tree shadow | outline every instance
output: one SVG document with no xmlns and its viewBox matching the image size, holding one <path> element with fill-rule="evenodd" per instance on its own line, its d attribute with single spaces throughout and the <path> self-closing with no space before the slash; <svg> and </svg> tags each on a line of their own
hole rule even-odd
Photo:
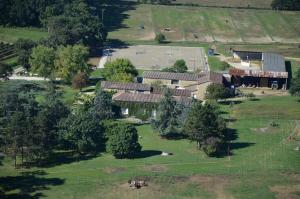
<svg viewBox="0 0 300 199">
<path fill-rule="evenodd" d="M 75 162 L 84 161 L 92 159 L 100 155 L 95 153 L 90 154 L 86 154 L 82 155 L 74 152 L 72 151 L 64 151 L 62 152 L 56 152 L 52 154 L 47 158 L 39 162 L 29 163 L 31 165 L 35 165 L 33 166 L 44 168 L 48 168 L 64 164 L 69 164 Z"/>
<path fill-rule="evenodd" d="M 41 191 L 50 189 L 49 186 L 58 186 L 64 184 L 65 180 L 64 179 L 56 178 L 49 178 L 41 177 L 46 175 L 48 174 L 44 171 L 40 170 L 36 171 L 30 172 L 22 172 L 21 175 L 15 176 L 10 176 L 0 177 L 0 198 L 7 199 L 37 199 L 45 196 Z"/>
<path fill-rule="evenodd" d="M 224 142 L 220 147 L 216 154 L 215 153 L 215 157 L 220 158 L 227 157 L 225 156 L 230 156 L 234 155 L 234 151 L 239 149 L 249 147 L 254 145 L 256 143 L 246 142 L 232 142 L 238 139 L 238 135 L 236 129 L 234 129 L 228 128 L 224 136 Z"/>
<path fill-rule="evenodd" d="M 145 150 L 141 151 L 142 152 L 136 154 L 132 157 L 130 158 L 135 159 L 142 158 L 146 158 L 154 156 L 161 155 L 162 151 L 154 150 Z"/>
<path fill-rule="evenodd" d="M 222 101 L 218 101 L 219 104 L 226 105 L 235 105 L 240 104 L 244 101 L 238 100 L 226 100 Z"/>
</svg>

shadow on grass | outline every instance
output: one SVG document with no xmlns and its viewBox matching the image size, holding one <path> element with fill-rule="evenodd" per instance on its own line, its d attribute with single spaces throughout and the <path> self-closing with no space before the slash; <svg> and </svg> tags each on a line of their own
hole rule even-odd
<svg viewBox="0 0 300 199">
<path fill-rule="evenodd" d="M 0 198 L 5 199 L 36 199 L 41 198 L 46 196 L 40 191 L 51 189 L 48 187 L 50 186 L 58 186 L 64 184 L 65 179 L 55 178 L 48 178 L 42 177 L 48 174 L 47 173 L 41 170 L 37 170 L 39 171 L 27 172 L 22 172 L 21 175 L 16 176 L 12 176 L 0 177 Z"/>
<path fill-rule="evenodd" d="M 29 164 L 32 165 L 43 168 L 48 168 L 64 164 L 70 164 L 70 163 L 82 161 L 89 160 L 98 156 L 100 155 L 98 154 L 87 154 L 81 155 L 72 151 L 64 151 L 62 152 L 56 152 L 50 155 L 49 158 L 43 160 L 42 162 L 38 163 L 33 163 Z"/>
<path fill-rule="evenodd" d="M 236 130 L 234 129 L 228 128 L 225 134 L 224 141 L 224 142 L 218 151 L 215 155 L 215 157 L 220 158 L 222 158 L 228 156 L 234 155 L 234 151 L 240 149 L 252 146 L 256 143 L 246 142 L 233 142 L 238 139 L 238 135 Z"/>
<path fill-rule="evenodd" d="M 221 101 L 218 101 L 219 104 L 225 105 L 229 105 L 233 106 L 234 105 L 240 104 L 244 101 L 238 100 L 225 100 Z"/>
<path fill-rule="evenodd" d="M 161 155 L 162 151 L 154 150 L 144 150 L 142 151 L 134 156 L 133 155 L 132 159 L 145 158 L 151 157 L 154 156 Z"/>
</svg>

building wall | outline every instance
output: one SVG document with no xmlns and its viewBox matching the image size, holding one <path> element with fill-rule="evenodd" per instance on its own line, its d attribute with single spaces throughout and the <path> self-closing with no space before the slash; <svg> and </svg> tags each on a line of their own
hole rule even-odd
<svg viewBox="0 0 300 199">
<path fill-rule="evenodd" d="M 208 82 L 198 85 L 197 86 L 197 90 L 193 92 L 192 93 L 193 96 L 196 96 L 196 99 L 200 100 L 204 100 L 205 99 L 205 95 L 207 86 L 211 84 L 213 82 Z"/>
<path fill-rule="evenodd" d="M 184 88 L 188 86 L 189 86 L 193 85 L 197 83 L 196 81 L 187 81 L 179 80 L 179 83 L 177 84 L 171 84 L 171 80 L 159 79 L 154 79 L 144 78 L 143 81 L 144 84 L 149 84 L 151 85 L 153 83 L 158 82 L 158 81 L 162 83 L 162 85 L 165 85 L 171 88 L 175 88 L 177 86 Z"/>
</svg>

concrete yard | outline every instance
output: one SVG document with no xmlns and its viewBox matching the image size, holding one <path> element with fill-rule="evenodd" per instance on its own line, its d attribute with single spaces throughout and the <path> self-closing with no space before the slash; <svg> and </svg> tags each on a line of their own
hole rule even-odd
<svg viewBox="0 0 300 199">
<path fill-rule="evenodd" d="M 189 71 L 194 71 L 207 70 L 207 65 L 206 56 L 203 48 L 199 47 L 190 47 L 168 46 L 143 45 L 138 45 L 134 46 L 129 46 L 125 48 L 118 48 L 110 49 L 110 53 L 103 53 L 108 56 L 106 61 L 112 61 L 118 58 L 128 58 L 137 69 L 150 70 L 159 70 L 163 68 L 172 66 L 177 60 L 181 59 L 185 60 Z M 105 59 L 105 56 L 104 57 L 101 59 Z M 103 66 L 103 64 L 99 67 Z"/>
</svg>

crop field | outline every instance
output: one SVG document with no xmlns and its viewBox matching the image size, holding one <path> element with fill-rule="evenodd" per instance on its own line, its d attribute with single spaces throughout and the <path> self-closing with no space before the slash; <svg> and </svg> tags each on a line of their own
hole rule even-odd
<svg viewBox="0 0 300 199">
<path fill-rule="evenodd" d="M 109 38 L 125 40 L 150 40 L 154 39 L 156 33 L 160 32 L 166 35 L 167 39 L 171 41 L 188 41 L 211 42 L 216 42 L 255 43 L 300 43 L 300 12 L 277 11 L 267 10 L 240 9 L 228 8 L 211 8 L 201 7 L 179 6 L 145 5 L 138 5 L 131 9 L 126 10 L 123 15 L 125 16 L 120 27 L 109 27 L 114 30 L 109 33 Z M 120 7 L 110 7 L 109 9 L 116 11 Z M 110 20 L 114 20 L 112 17 Z"/>
<path fill-rule="evenodd" d="M 12 161 L 8 158 L 3 159 L 0 169 L 0 194 L 5 193 L 8 198 L 62 198 L 66 199 L 70 198 L 87 199 L 91 198 L 116 199 L 120 198 L 129 199 L 137 198 L 150 199 L 154 198 L 161 199 L 176 199 L 183 198 L 187 199 L 202 198 L 226 199 L 239 198 L 262 198 L 266 199 L 277 198 L 300 198 L 300 166 L 299 151 L 294 150 L 300 141 L 300 108 L 298 98 L 287 97 L 273 97 L 259 98 L 254 101 L 241 101 L 232 106 L 228 105 L 219 105 L 228 123 L 228 132 L 225 137 L 231 143 L 225 146 L 226 150 L 217 157 L 209 158 L 202 152 L 196 149 L 196 144 L 184 139 L 178 140 L 168 140 L 160 138 L 150 125 L 137 125 L 139 140 L 143 148 L 141 153 L 137 158 L 120 160 L 116 159 L 109 154 L 103 153 L 97 156 L 86 156 L 79 160 L 67 152 L 57 152 L 57 158 L 46 167 L 40 167 L 14 170 Z M 130 189 L 126 181 L 130 179 L 145 179 L 149 186 L 137 190 Z M 165 157 L 160 155 L 161 151 L 172 152 L 172 156 Z M 270 122 L 278 123 L 278 127 L 271 127 Z M 227 155 L 230 149 L 230 156 Z"/>
</svg>

